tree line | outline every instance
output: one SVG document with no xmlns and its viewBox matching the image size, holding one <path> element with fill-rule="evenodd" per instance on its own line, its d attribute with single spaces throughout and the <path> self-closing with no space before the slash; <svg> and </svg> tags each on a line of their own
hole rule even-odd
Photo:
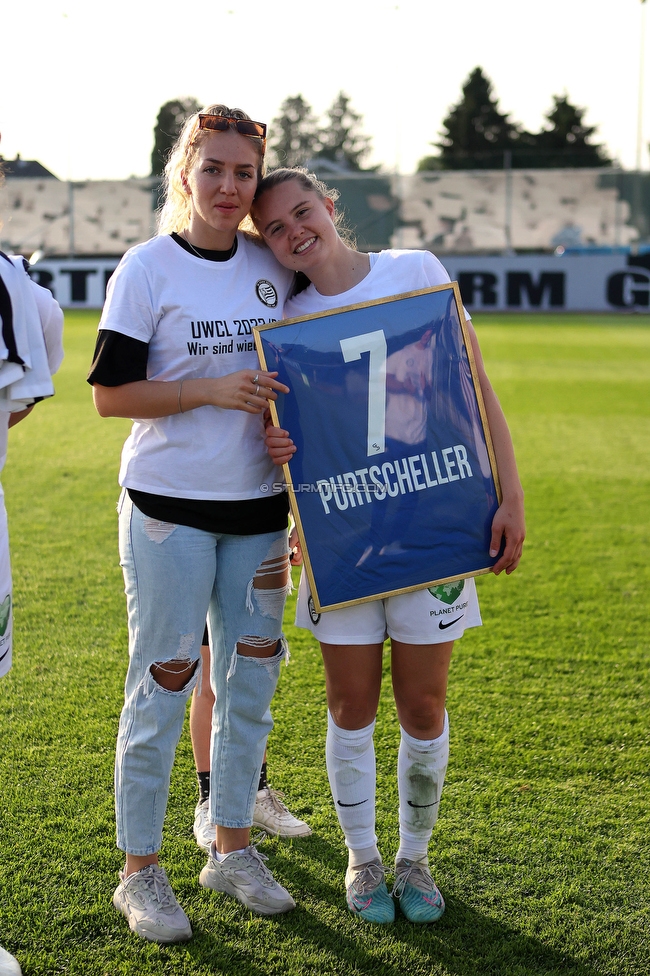
<svg viewBox="0 0 650 976">
<path fill-rule="evenodd" d="M 603 167 L 613 165 L 603 147 L 591 141 L 597 127 L 584 125 L 585 109 L 573 105 L 566 94 L 553 96 L 553 105 L 545 117 L 547 122 L 539 132 L 532 133 L 500 111 L 492 83 L 481 67 L 476 67 L 463 84 L 461 97 L 444 118 L 438 142 L 431 143 L 439 152 L 420 159 L 417 171 L 460 169 L 494 169 L 510 166 L 517 168 Z M 341 90 L 321 120 L 301 94 L 287 97 L 269 127 L 270 166 L 318 165 L 318 160 L 327 160 L 348 171 L 373 171 L 376 167 L 364 168 L 363 164 L 371 150 L 371 138 L 364 133 L 362 116 L 352 108 L 350 97 Z M 154 145 L 151 158 L 151 175 L 161 176 L 169 152 L 185 120 L 202 106 L 193 98 L 180 98 L 162 104 L 154 129 Z"/>
<path fill-rule="evenodd" d="M 499 111 L 498 100 L 494 97 L 492 83 L 479 66 L 470 73 L 462 88 L 462 96 L 443 121 L 439 141 L 431 144 L 440 152 L 420 159 L 417 171 L 444 169 L 494 169 L 509 165 L 518 168 L 602 167 L 613 165 L 602 146 L 590 141 L 597 127 L 584 125 L 583 118 L 586 110 L 573 105 L 566 95 L 553 95 L 553 106 L 545 116 L 547 124 L 538 133 L 531 133 Z"/>
<path fill-rule="evenodd" d="M 371 138 L 362 132 L 362 116 L 353 109 L 350 97 L 341 90 L 321 120 L 301 94 L 287 97 L 280 107 L 279 115 L 270 122 L 268 145 L 271 155 L 270 163 L 273 168 L 283 166 L 293 167 L 326 159 L 352 171 L 361 171 L 363 162 L 371 150 Z M 195 98 L 181 98 L 167 102 L 161 107 L 154 129 L 154 145 L 151 157 L 151 175 L 158 176 L 162 174 L 167 157 L 186 119 L 202 107 Z"/>
</svg>

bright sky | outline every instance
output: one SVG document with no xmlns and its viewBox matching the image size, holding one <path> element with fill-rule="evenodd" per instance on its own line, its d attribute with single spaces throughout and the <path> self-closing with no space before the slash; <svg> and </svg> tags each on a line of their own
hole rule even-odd
<svg viewBox="0 0 650 976">
<path fill-rule="evenodd" d="M 531 130 L 538 130 L 555 94 L 567 93 L 572 102 L 587 109 L 586 122 L 599 126 L 597 137 L 626 168 L 634 168 L 636 158 L 641 26 L 650 4 L 634 0 L 546 0 L 538 5 L 521 0 L 324 0 L 235 0 L 198 3 L 164 0 L 113 0 L 105 4 L 82 0 L 33 0 L 2 5 L 2 92 L 0 96 L 0 152 L 7 158 L 35 158 L 63 179 L 117 179 L 149 173 L 153 126 L 161 103 L 188 94 L 205 103 L 218 101 L 244 108 L 254 119 L 271 122 L 285 97 L 301 93 L 318 113 L 324 112 L 342 88 L 364 119 L 364 129 L 372 138 L 374 162 L 391 171 L 413 172 L 419 158 L 430 153 L 448 108 L 459 99 L 461 85 L 475 65 L 481 65 L 494 84 L 500 107 Z M 642 169 L 650 168 L 650 66 L 646 55 Z"/>
</svg>

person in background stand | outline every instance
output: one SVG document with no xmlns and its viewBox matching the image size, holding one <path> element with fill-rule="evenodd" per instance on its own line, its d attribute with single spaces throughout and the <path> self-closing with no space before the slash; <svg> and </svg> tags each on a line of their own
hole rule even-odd
<svg viewBox="0 0 650 976">
<path fill-rule="evenodd" d="M 444 912 L 444 900 L 432 877 L 428 861 L 428 844 L 436 821 L 449 753 L 449 724 L 445 706 L 448 673 L 454 641 L 468 628 L 482 623 L 473 578 L 318 614 L 310 612 L 310 591 L 303 572 L 298 598 L 296 624 L 309 629 L 320 643 L 324 661 L 329 712 L 326 746 L 326 763 L 334 802 L 349 854 L 345 882 L 348 909 L 368 922 L 387 923 L 394 921 L 396 899 L 408 921 L 423 923 L 436 921 Z M 346 244 L 336 231 L 334 197 L 320 181 L 304 170 L 276 169 L 259 185 L 251 212 L 256 226 L 278 260 L 288 269 L 305 274 L 311 284 L 285 305 L 285 317 L 300 316 L 443 284 L 449 281 L 445 268 L 427 251 L 390 250 L 375 254 L 361 253 Z M 376 776 L 373 735 L 381 685 L 383 642 L 390 638 L 392 682 L 401 731 L 397 771 L 399 803 L 399 846 L 395 858 L 395 880 L 391 897 L 385 884 L 385 870 L 374 833 Z M 497 558 L 492 572 L 510 574 L 519 564 L 525 533 L 523 497 L 509 431 L 497 398 L 486 375 L 476 335 L 468 319 L 468 327 L 495 452 L 503 499 L 492 521 L 490 557 Z M 277 465 L 288 462 L 296 449 L 286 430 L 267 427 L 267 446 Z M 463 611 L 443 630 L 436 625 L 436 615 L 448 606 L 451 585 L 454 600 L 462 600 Z M 400 384 L 409 402 L 404 410 L 413 417 L 413 392 L 427 383 L 407 381 Z M 395 376 L 391 392 L 397 396 L 402 392 Z"/>
<path fill-rule="evenodd" d="M 210 686 L 210 652 L 208 631 L 206 626 L 201 647 L 202 665 L 201 679 L 196 685 L 192 696 L 190 712 L 190 728 L 199 789 L 199 799 L 196 806 L 193 830 L 198 846 L 208 852 L 215 835 L 215 825 L 210 822 L 209 802 L 210 784 L 210 740 L 214 695 Z M 310 836 L 312 832 L 308 824 L 293 815 L 283 801 L 283 794 L 271 788 L 267 780 L 266 751 L 263 760 L 253 814 L 253 826 L 260 828 L 271 835 L 289 838 Z"/>
<path fill-rule="evenodd" d="M 58 369 L 63 358 L 62 338 L 63 318 L 61 310 L 49 291 L 30 281 L 23 258 L 10 258 L 0 251 L 0 320 L 1 324 L 0 349 L 0 471 L 4 466 L 7 454 L 8 430 L 27 416 L 31 411 L 35 402 L 54 394 L 51 377 Z M 0 485 L 0 677 L 5 676 L 12 666 L 12 586 L 6 512 L 3 493 Z M 0 945 L 0 976 L 20 976 L 21 968 L 16 958 Z"/>
</svg>

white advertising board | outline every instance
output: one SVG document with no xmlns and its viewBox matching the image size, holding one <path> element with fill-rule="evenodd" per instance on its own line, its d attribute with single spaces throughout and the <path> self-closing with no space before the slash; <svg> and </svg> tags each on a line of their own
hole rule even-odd
<svg viewBox="0 0 650 976">
<path fill-rule="evenodd" d="M 464 305 L 471 311 L 540 311 L 549 312 L 574 311 L 650 313 L 650 253 L 640 255 L 622 254 L 593 254 L 486 256 L 442 256 L 441 260 L 453 280 L 458 280 Z M 65 308 L 102 308 L 107 281 L 119 262 L 119 258 L 78 258 L 71 259 L 43 259 L 30 269 L 34 280 L 52 290 L 60 305 Z"/>
<path fill-rule="evenodd" d="M 621 254 L 591 254 L 484 256 L 445 256 L 441 259 L 451 278 L 459 282 L 464 305 L 469 311 L 535 311 L 650 312 L 650 253 L 641 255 Z"/>
<path fill-rule="evenodd" d="M 34 281 L 52 291 L 55 298 L 64 309 L 78 308 L 101 309 L 104 303 L 107 282 L 119 263 L 120 257 L 104 258 L 90 258 L 49 259 L 45 258 L 30 267 L 30 274 Z"/>
</svg>

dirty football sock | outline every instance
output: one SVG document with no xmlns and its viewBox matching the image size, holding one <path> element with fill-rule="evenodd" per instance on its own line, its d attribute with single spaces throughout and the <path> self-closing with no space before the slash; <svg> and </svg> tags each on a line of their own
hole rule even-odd
<svg viewBox="0 0 650 976">
<path fill-rule="evenodd" d="M 437 739 L 423 740 L 412 737 L 402 728 L 398 759 L 399 822 L 400 846 L 395 859 L 426 860 L 428 844 L 437 816 L 448 761 L 449 747 L 449 725 L 446 711 L 443 732 Z"/>
<path fill-rule="evenodd" d="M 351 864 L 365 863 L 379 856 L 375 831 L 375 790 L 376 782 L 375 759 L 373 740 L 374 722 L 362 729 L 348 730 L 337 727 L 328 712 L 328 727 L 326 745 L 326 757 L 328 776 L 338 819 L 345 837 L 345 843 L 349 850 Z"/>
</svg>

